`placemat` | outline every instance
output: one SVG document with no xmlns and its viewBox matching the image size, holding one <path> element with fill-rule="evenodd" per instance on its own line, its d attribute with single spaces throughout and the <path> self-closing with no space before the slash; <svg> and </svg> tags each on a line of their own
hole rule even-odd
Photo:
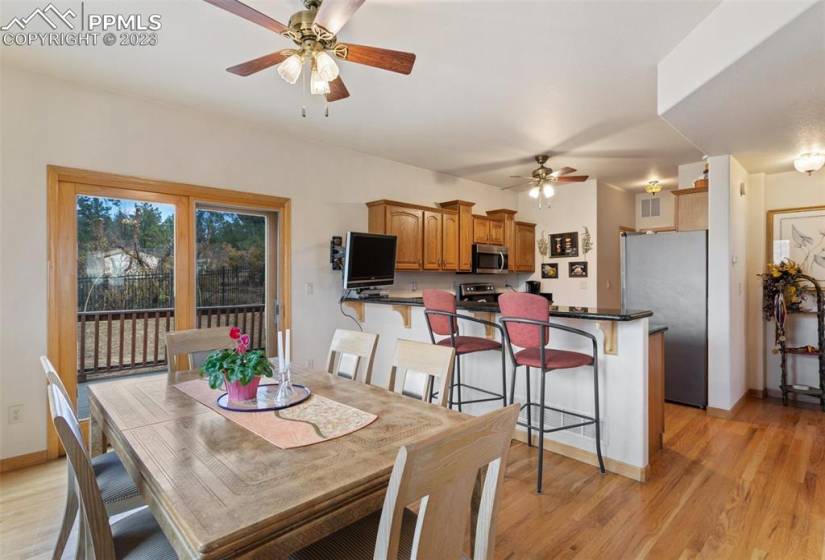
<svg viewBox="0 0 825 560">
<path fill-rule="evenodd" d="M 308 400 L 293 407 L 276 411 L 250 412 L 239 412 L 227 410 L 218 406 L 216 400 L 225 391 L 211 389 L 205 379 L 197 379 L 180 383 L 174 386 L 191 397 L 227 418 L 270 442 L 281 449 L 286 449 L 310 445 L 347 435 L 365 427 L 377 419 L 377 416 L 313 393 Z"/>
</svg>

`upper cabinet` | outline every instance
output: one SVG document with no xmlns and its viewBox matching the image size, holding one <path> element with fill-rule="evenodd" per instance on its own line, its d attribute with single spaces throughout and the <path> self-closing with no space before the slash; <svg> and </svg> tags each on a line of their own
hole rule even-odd
<svg viewBox="0 0 825 560">
<path fill-rule="evenodd" d="M 510 259 L 510 269 L 519 272 L 535 272 L 535 258 L 534 254 L 536 241 L 535 238 L 535 224 L 523 222 L 514 222 L 514 249 Z"/>
<path fill-rule="evenodd" d="M 513 221 L 515 211 L 505 209 L 490 211 L 487 216 L 473 216 L 472 209 L 474 203 L 458 200 L 441 203 L 438 208 L 385 200 L 369 202 L 369 232 L 398 236 L 397 246 L 396 269 L 408 271 L 417 270 L 470 272 L 472 268 L 472 244 L 477 243 L 505 245 L 510 253 L 510 271 L 534 271 L 533 253 L 535 244 L 534 225 Z M 519 259 L 519 247 L 524 255 Z M 523 239 L 519 246 L 520 235 Z"/>
<path fill-rule="evenodd" d="M 505 225 L 503 221 L 480 216 L 473 216 L 473 239 L 474 243 L 486 244 L 505 245 Z"/>
<path fill-rule="evenodd" d="M 458 270 L 459 243 L 459 231 L 458 212 L 450 210 L 430 208 L 383 200 L 369 203 L 369 232 L 397 236 L 396 270 Z"/>
</svg>

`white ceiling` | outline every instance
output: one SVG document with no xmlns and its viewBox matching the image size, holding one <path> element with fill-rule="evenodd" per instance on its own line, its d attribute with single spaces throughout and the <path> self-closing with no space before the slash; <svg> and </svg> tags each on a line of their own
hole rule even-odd
<svg viewBox="0 0 825 560">
<path fill-rule="evenodd" d="M 98 12 L 161 14 L 163 23 L 158 47 L 3 48 L 5 60 L 30 69 L 158 101 L 191 106 L 260 122 L 301 138 L 330 143 L 417 166 L 500 186 L 512 184 L 508 176 L 530 172 L 534 153 L 551 153 L 551 167 L 572 166 L 601 180 L 635 190 L 652 177 L 674 186 L 677 165 L 698 160 L 702 154 L 656 114 L 656 64 L 715 7 L 717 1 L 617 1 L 609 2 L 368 0 L 339 35 L 340 40 L 415 52 L 418 58 L 411 77 L 342 62 L 342 74 L 352 97 L 332 105 L 332 117 L 324 119 L 319 99 L 311 100 L 309 117 L 303 120 L 298 113 L 303 100 L 298 87 L 289 87 L 271 69 L 245 79 L 225 72 L 224 68 L 288 46 L 289 42 L 267 30 L 198 0 L 154 1 L 86 1 L 86 9 Z M 296 0 L 248 0 L 250 5 L 284 23 L 302 5 Z M 3 1 L 3 19 L 28 13 L 42 1 Z M 55 0 L 58 8 L 79 4 Z"/>
<path fill-rule="evenodd" d="M 793 170 L 793 159 L 800 154 L 810 151 L 825 151 L 825 2 L 820 2 L 806 11 L 664 114 L 665 118 L 710 155 L 731 154 L 751 173 L 773 173 Z"/>
</svg>

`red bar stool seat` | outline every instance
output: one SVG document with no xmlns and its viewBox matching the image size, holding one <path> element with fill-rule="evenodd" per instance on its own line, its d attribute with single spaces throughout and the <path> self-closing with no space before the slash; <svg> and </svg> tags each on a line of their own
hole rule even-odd
<svg viewBox="0 0 825 560">
<path fill-rule="evenodd" d="M 545 349 L 545 364 L 544 369 L 550 370 L 555 369 L 564 369 L 585 366 L 589 366 L 593 364 L 593 357 L 589 355 L 570 351 L 549 349 Z M 515 353 L 515 361 L 517 365 L 541 368 L 541 363 L 540 350 L 537 348 L 528 348 Z"/>
<path fill-rule="evenodd" d="M 446 346 L 453 346 L 457 354 L 461 355 L 475 352 L 501 349 L 501 343 L 497 341 L 480 337 L 466 336 L 455 336 L 453 341 L 449 337 L 436 342 L 436 344 Z"/>
<path fill-rule="evenodd" d="M 487 402 L 501 400 L 504 407 L 507 403 L 505 337 L 503 328 L 496 323 L 464 315 L 457 314 L 456 299 L 452 293 L 442 290 L 426 289 L 423 293 L 426 318 L 431 340 L 434 344 L 453 347 L 456 352 L 456 363 L 454 380 L 450 388 L 449 407 L 456 403 L 460 412 L 464 404 Z M 462 382 L 461 357 L 472 353 L 495 350 L 501 353 L 501 372 L 502 390 L 501 394 L 479 387 Z M 460 335 L 459 330 L 459 322 L 471 322 L 495 329 L 500 333 L 500 341 L 474 336 Z M 464 401 L 462 392 L 466 388 L 485 396 Z M 436 335 L 447 337 L 438 341 L 435 340 Z"/>
</svg>

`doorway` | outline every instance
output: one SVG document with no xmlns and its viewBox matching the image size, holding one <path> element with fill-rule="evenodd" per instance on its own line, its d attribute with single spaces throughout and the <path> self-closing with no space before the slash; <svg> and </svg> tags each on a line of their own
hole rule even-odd
<svg viewBox="0 0 825 560">
<path fill-rule="evenodd" d="M 88 385 L 127 375 L 150 375 L 166 371 L 165 332 L 228 325 L 238 326 L 252 337 L 254 346 L 275 356 L 274 331 L 290 325 L 289 286 L 289 199 L 50 166 L 48 170 L 49 282 L 48 353 L 75 404 L 82 422 L 88 415 Z M 48 457 L 57 457 L 60 449 L 53 428 L 49 424 Z"/>
</svg>

